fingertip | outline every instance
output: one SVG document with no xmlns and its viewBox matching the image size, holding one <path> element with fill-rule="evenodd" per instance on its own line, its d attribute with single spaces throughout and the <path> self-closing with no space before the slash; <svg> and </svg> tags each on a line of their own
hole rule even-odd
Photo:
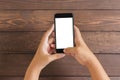
<svg viewBox="0 0 120 80">
<path fill-rule="evenodd" d="M 51 27 L 54 32 L 54 24 L 52 24 L 52 27 Z"/>
<path fill-rule="evenodd" d="M 54 27 L 54 24 L 51 25 Z"/>
<path fill-rule="evenodd" d="M 65 54 L 65 49 L 63 51 Z"/>
<path fill-rule="evenodd" d="M 75 28 L 78 28 L 76 27 L 78 26 L 74 25 Z"/>
<path fill-rule="evenodd" d="M 51 34 L 54 29 L 54 23 L 51 28 L 50 27 L 51 30 Z"/>
<path fill-rule="evenodd" d="M 48 35 L 50 35 L 54 29 L 54 23 L 47 31 Z"/>
<path fill-rule="evenodd" d="M 75 30 L 79 30 L 80 29 L 76 26 L 75 25 Z"/>
<path fill-rule="evenodd" d="M 55 32 L 53 30 L 52 35 L 52 37 L 55 37 Z"/>
<path fill-rule="evenodd" d="M 52 28 L 54 28 L 54 24 L 52 24 Z"/>
<path fill-rule="evenodd" d="M 49 45 L 53 48 L 55 48 L 55 44 L 53 44 Z"/>
</svg>

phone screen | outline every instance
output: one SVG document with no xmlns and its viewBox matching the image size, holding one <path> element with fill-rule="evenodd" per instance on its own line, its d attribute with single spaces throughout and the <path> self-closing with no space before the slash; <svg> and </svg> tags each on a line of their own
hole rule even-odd
<svg viewBox="0 0 120 80">
<path fill-rule="evenodd" d="M 73 17 L 68 17 L 66 18 L 55 18 L 55 24 L 56 38 L 56 49 L 63 49 L 69 47 L 73 47 L 74 46 L 73 35 Z"/>
</svg>

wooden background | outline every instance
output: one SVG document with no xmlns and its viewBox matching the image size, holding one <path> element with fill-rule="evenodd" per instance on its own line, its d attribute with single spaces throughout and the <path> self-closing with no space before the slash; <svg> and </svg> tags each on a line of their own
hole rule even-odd
<svg viewBox="0 0 120 80">
<path fill-rule="evenodd" d="M 53 18 L 55 13 L 59 13 L 72 12 L 74 15 L 75 23 L 80 29 L 82 33 L 82 35 L 84 39 L 90 48 L 95 54 L 98 58 L 104 67 L 111 79 L 112 80 L 120 80 L 120 0 L 62 0 L 9 0 L 0 0 L 0 80 L 23 80 L 24 75 L 27 68 L 30 62 L 34 55 L 39 43 L 42 36 L 45 31 L 51 26 L 53 22 Z M 41 76 L 41 80 L 89 80 L 91 79 L 87 69 L 82 66 L 70 56 L 66 56 L 66 57 L 60 60 L 55 61 L 49 64 L 43 71 Z"/>
</svg>

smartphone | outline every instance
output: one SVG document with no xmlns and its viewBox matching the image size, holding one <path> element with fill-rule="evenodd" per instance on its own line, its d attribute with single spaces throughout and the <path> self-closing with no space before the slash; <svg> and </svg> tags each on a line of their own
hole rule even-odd
<svg viewBox="0 0 120 80">
<path fill-rule="evenodd" d="M 54 26 L 55 30 L 54 28 L 55 34 L 55 44 L 56 52 L 59 53 L 63 53 L 64 48 L 70 47 L 74 47 L 74 21 L 72 13 L 57 13 L 56 15 L 55 13 L 54 20 L 55 28 Z"/>
</svg>

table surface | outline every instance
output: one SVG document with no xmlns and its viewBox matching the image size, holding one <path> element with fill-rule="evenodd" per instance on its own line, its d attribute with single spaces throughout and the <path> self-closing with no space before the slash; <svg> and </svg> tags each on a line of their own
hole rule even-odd
<svg viewBox="0 0 120 80">
<path fill-rule="evenodd" d="M 26 70 L 36 51 L 43 33 L 52 25 L 54 19 L 53 18 L 55 13 L 67 13 L 69 12 L 74 14 L 75 24 L 76 25 L 78 26 L 85 41 L 90 48 L 95 54 L 98 58 L 104 67 L 111 79 L 112 80 L 120 80 L 120 4 L 119 6 L 120 0 L 63 0 L 65 1 L 59 0 L 6 0 L 0 0 L 0 80 L 22 80 L 24 76 Z M 71 57 L 70 56 L 66 56 L 65 58 L 55 61 L 49 64 L 42 72 L 41 76 L 41 80 L 91 80 L 90 75 L 87 69 L 79 64 L 78 63 L 78 62 Z"/>
</svg>

